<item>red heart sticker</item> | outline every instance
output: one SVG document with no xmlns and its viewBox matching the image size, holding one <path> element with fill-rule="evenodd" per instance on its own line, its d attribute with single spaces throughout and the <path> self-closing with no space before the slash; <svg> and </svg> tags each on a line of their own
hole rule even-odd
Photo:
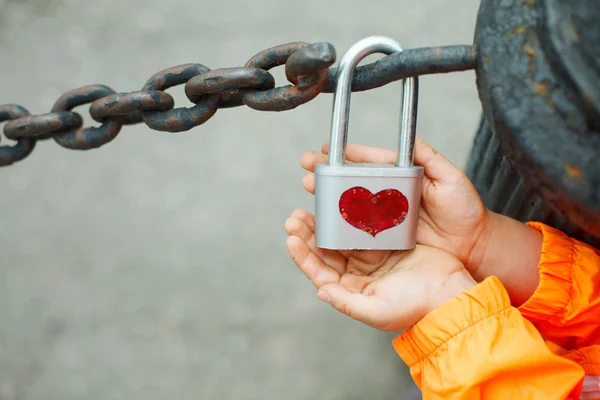
<svg viewBox="0 0 600 400">
<path fill-rule="evenodd" d="M 339 202 L 339 210 L 344 220 L 354 227 L 368 233 L 374 237 L 381 232 L 399 225 L 404 221 L 409 210 L 409 206 L 407 198 L 399 191 L 395 189 L 386 189 L 374 194 L 365 188 L 357 186 L 346 190 L 341 196 Z"/>
</svg>

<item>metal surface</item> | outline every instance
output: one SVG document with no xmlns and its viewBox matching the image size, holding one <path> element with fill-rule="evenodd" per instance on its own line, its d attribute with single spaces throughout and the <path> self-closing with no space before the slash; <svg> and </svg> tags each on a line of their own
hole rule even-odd
<svg viewBox="0 0 600 400">
<path fill-rule="evenodd" d="M 484 0 L 480 7 L 475 38 L 477 57 L 477 85 L 486 121 L 491 131 L 484 124 L 477 138 L 468 170 L 471 177 L 477 182 L 488 207 L 519 219 L 538 219 L 565 230 L 576 237 L 596 244 L 600 235 L 600 159 L 599 108 L 600 42 L 600 3 L 594 0 L 572 1 L 520 1 Z M 487 149 L 480 162 L 475 162 L 485 145 Z"/>
<path fill-rule="evenodd" d="M 491 130 L 486 120 L 482 118 L 474 140 L 469 159 L 465 171 L 475 186 L 487 208 L 497 213 L 511 217 L 522 222 L 533 221 L 541 221 L 573 237 L 600 249 L 600 238 L 594 236 L 584 230 L 565 215 L 556 211 L 547 204 L 536 190 L 526 183 L 502 151 L 499 140 Z"/>
<path fill-rule="evenodd" d="M 144 123 L 153 130 L 169 132 L 184 132 L 205 123 L 220 109 L 245 105 L 256 110 L 267 111 L 283 111 L 293 109 L 313 99 L 321 93 L 333 93 L 337 82 L 337 68 L 330 67 L 336 60 L 335 50 L 330 43 L 315 43 L 293 42 L 267 49 L 255 55 L 242 67 L 211 69 L 201 64 L 186 64 L 163 70 L 149 79 L 140 91 L 118 93 L 106 85 L 91 85 L 75 89 L 62 96 L 56 103 L 51 113 L 38 116 L 23 115 L 5 125 L 5 137 L 19 141 L 15 146 L 0 146 L 0 166 L 10 165 L 27 157 L 34 150 L 36 140 L 52 138 L 60 145 L 68 149 L 85 150 L 98 148 L 114 140 L 125 125 Z M 474 69 L 475 58 L 472 46 L 453 46 L 410 49 L 387 56 L 373 63 L 357 68 L 352 81 L 352 91 L 363 91 L 379 87 L 412 76 Z M 173 98 L 163 91 L 178 85 L 185 85 L 185 94 L 195 106 L 174 108 Z M 99 127 L 84 128 L 81 115 L 70 110 L 91 102 L 89 110 L 93 119 L 103 124 Z M 275 87 L 275 80 L 268 70 L 283 65 L 290 85 Z M 17 110 L 21 106 L 5 105 L 2 110 Z"/>
<path fill-rule="evenodd" d="M 387 37 L 373 36 L 359 41 L 348 50 L 340 62 L 337 78 L 338 82 L 334 96 L 330 141 L 330 149 L 328 163 L 332 166 L 342 166 L 345 161 L 349 117 L 350 113 L 352 77 L 359 62 L 366 57 L 375 53 L 393 54 L 404 51 L 403 45 Z M 413 164 L 414 145 L 416 130 L 417 111 L 418 77 L 413 77 L 403 80 L 403 98 L 398 151 L 398 166 L 409 167 Z"/>
<path fill-rule="evenodd" d="M 76 150 L 85 150 L 99 147 L 113 140 L 119 133 L 125 121 L 123 117 L 111 117 L 106 119 L 98 129 L 94 127 L 86 128 L 81 127 L 77 129 L 58 133 L 54 135 L 54 140 L 60 145 L 66 148 Z M 78 106 L 84 105 L 107 96 L 115 94 L 115 91 L 110 87 L 102 85 L 92 85 L 70 91 L 59 98 L 52 109 L 53 113 L 69 111 Z"/>
<path fill-rule="evenodd" d="M 474 68 L 475 52 L 473 46 L 465 45 L 457 45 L 455 46 L 432 47 L 409 49 L 389 55 L 375 62 L 357 68 L 352 84 L 352 91 L 357 92 L 369 90 L 409 77 L 470 70 Z M 329 93 L 334 92 L 337 84 L 337 73 L 336 68 L 330 68 L 329 77 L 324 92 Z"/>
<path fill-rule="evenodd" d="M 422 169 L 418 168 L 378 167 L 371 166 L 363 168 L 338 167 L 321 164 L 315 168 L 316 182 L 315 192 L 316 244 L 319 248 L 342 250 L 403 250 L 415 248 L 416 243 L 416 237 L 422 181 Z M 376 194 L 391 190 L 398 190 L 407 198 L 409 207 L 404 219 L 396 222 L 397 226 L 380 232 L 374 236 L 349 224 L 342 216 L 339 209 L 340 199 L 343 193 L 354 187 L 364 188 L 374 194 L 373 199 L 377 200 Z M 386 176 L 376 174 L 382 170 L 390 173 Z M 365 169 L 367 173 L 360 174 L 361 169 Z M 353 175 L 355 169 L 360 171 Z"/>
<path fill-rule="evenodd" d="M 37 142 L 32 138 L 24 136 L 17 139 L 17 143 L 15 145 L 11 146 L 4 145 L 0 147 L 0 165 L 8 165 L 21 160 L 29 155 L 33 150 Z M 31 114 L 27 110 L 22 107 L 15 105 L 0 105 L 0 123 L 6 121 L 12 121 L 27 117 Z"/>
<path fill-rule="evenodd" d="M 296 55 L 291 64 L 299 64 L 298 68 L 286 67 L 288 79 L 297 77 L 291 73 L 308 73 L 307 67 L 314 67 L 312 79 L 309 75 L 310 84 L 292 85 L 270 89 L 265 91 L 242 91 L 240 96 L 244 104 L 256 110 L 265 111 L 283 111 L 293 109 L 315 98 L 321 91 L 327 81 L 327 67 L 335 62 L 335 52 L 332 46 L 328 44 L 319 44 L 309 45 L 305 43 L 295 43 L 268 49 L 256 55 L 247 62 L 245 66 L 262 69 L 267 71 L 273 68 L 285 64 L 295 53 Z M 315 64 L 315 58 L 321 61 Z M 302 65 L 306 59 L 306 66 Z"/>
<path fill-rule="evenodd" d="M 102 122 L 108 117 L 126 116 L 137 111 L 161 111 L 173 108 L 174 104 L 173 98 L 168 94 L 164 92 L 153 90 L 142 91 L 111 95 L 100 99 L 93 102 L 90 107 L 90 114 L 95 121 Z"/>
<path fill-rule="evenodd" d="M 182 107 L 171 109 L 167 111 L 152 111 L 148 110 L 143 112 L 143 120 L 149 128 L 159 131 L 176 132 L 186 131 L 204 123 L 216 113 L 220 96 L 216 94 L 210 94 L 206 96 L 196 96 L 186 92 L 188 99 L 196 105 L 188 108 Z M 199 75 L 207 73 L 210 69 L 204 65 L 198 64 L 186 64 L 161 71 L 149 79 L 144 86 L 142 90 L 165 90 L 175 86 L 184 84 L 191 79 Z"/>
<path fill-rule="evenodd" d="M 4 130 L 5 136 L 10 139 L 16 140 L 23 137 L 42 139 L 47 138 L 49 134 L 80 128 L 83 124 L 83 119 L 79 114 L 72 112 L 59 112 L 42 115 L 22 117 L 16 120 L 11 121 L 6 124 Z"/>
<path fill-rule="evenodd" d="M 369 55 L 376 53 L 390 54 L 404 51 L 402 45 L 388 37 L 372 36 L 355 43 L 343 56 L 338 69 L 338 83 L 334 97 L 331 124 L 329 157 L 327 163 L 321 163 L 315 166 L 316 185 L 315 196 L 316 244 L 321 248 L 341 250 L 359 249 L 380 250 L 402 250 L 414 248 L 416 244 L 416 233 L 419 213 L 423 168 L 413 166 L 413 159 L 416 125 L 418 78 L 412 77 L 404 80 L 401 124 L 398 141 L 399 149 L 397 164 L 345 164 L 350 112 L 352 78 L 359 62 Z M 351 219 L 354 212 L 356 220 Z"/>
</svg>

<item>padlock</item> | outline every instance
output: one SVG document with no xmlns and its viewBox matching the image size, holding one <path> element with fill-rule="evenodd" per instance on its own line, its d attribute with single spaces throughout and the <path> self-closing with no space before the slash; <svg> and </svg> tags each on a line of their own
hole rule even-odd
<svg viewBox="0 0 600 400">
<path fill-rule="evenodd" d="M 407 250 L 415 247 L 417 227 L 419 216 L 422 183 L 424 171 L 422 167 L 413 165 L 418 99 L 418 77 L 402 80 L 403 92 L 397 164 L 359 164 L 345 163 L 352 80 L 356 67 L 362 59 L 374 53 L 392 54 L 404 50 L 401 44 L 387 37 L 373 36 L 359 41 L 346 52 L 340 62 L 334 99 L 328 162 L 317 164 L 315 168 L 316 183 L 315 202 L 316 244 L 318 248 L 341 250 Z"/>
</svg>

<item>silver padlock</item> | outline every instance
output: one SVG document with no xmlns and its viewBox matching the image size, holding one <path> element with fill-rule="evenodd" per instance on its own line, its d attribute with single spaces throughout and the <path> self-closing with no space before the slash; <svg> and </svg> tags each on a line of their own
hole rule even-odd
<svg viewBox="0 0 600 400">
<path fill-rule="evenodd" d="M 418 77 L 413 77 L 403 80 L 403 92 L 401 122 L 397 164 L 345 164 L 352 77 L 357 65 L 364 58 L 374 53 L 390 54 L 404 50 L 401 44 L 387 37 L 374 36 L 363 39 L 351 47 L 344 55 L 339 65 L 337 86 L 335 90 L 328 162 L 316 165 L 315 170 L 316 181 L 315 198 L 316 244 L 319 248 L 342 250 L 407 250 L 415 247 L 421 195 L 423 168 L 413 164 L 418 100 Z"/>
</svg>

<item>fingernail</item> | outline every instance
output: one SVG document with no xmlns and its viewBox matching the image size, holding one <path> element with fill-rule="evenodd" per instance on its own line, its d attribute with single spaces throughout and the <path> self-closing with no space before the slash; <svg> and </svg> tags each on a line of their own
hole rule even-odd
<svg viewBox="0 0 600 400">
<path fill-rule="evenodd" d="M 318 298 L 322 301 L 328 303 L 330 302 L 330 296 L 324 291 L 319 291 L 318 294 Z"/>
</svg>

